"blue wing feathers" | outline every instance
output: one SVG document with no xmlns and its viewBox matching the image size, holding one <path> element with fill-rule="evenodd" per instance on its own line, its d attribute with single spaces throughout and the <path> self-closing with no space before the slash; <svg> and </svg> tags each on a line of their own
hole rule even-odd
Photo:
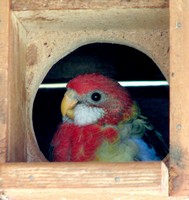
<svg viewBox="0 0 189 200">
<path fill-rule="evenodd" d="M 139 148 L 139 152 L 138 157 L 137 159 L 141 161 L 158 161 L 160 160 L 159 155 L 158 157 L 154 148 L 149 146 L 142 138 L 136 138 L 134 139 L 130 139 L 133 141 L 137 144 Z"/>
</svg>

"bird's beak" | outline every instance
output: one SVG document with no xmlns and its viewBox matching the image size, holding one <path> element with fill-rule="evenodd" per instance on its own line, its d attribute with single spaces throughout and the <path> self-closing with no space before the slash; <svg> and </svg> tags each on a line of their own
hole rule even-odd
<svg viewBox="0 0 189 200">
<path fill-rule="evenodd" d="M 72 119 L 74 118 L 74 111 L 73 109 L 77 103 L 78 102 L 76 98 L 76 93 L 72 90 L 68 90 L 65 94 L 63 100 L 62 98 L 61 107 L 61 112 L 63 116 L 67 116 Z"/>
</svg>

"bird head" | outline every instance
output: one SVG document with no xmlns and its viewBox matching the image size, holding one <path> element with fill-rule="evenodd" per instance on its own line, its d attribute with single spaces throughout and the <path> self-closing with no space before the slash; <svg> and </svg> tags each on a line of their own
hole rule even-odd
<svg viewBox="0 0 189 200">
<path fill-rule="evenodd" d="M 117 82 L 100 74 L 94 73 L 90 74 L 79 75 L 67 83 L 67 90 L 61 103 L 61 111 L 64 119 L 71 119 L 77 125 L 81 126 L 98 123 L 104 125 L 117 125 L 119 122 L 129 120 L 134 117 L 137 116 L 139 111 L 137 106 L 131 98 L 127 90 L 124 88 Z"/>
</svg>

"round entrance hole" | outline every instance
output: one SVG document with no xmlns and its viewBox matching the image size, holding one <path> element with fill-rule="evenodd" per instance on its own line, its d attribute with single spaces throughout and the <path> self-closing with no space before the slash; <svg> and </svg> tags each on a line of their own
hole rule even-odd
<svg viewBox="0 0 189 200">
<path fill-rule="evenodd" d="M 80 47 L 65 57 L 59 60 L 50 70 L 44 79 L 36 95 L 33 106 L 33 126 L 38 144 L 41 151 L 48 160 L 49 156 L 49 146 L 53 136 L 62 120 L 60 109 L 60 104 L 66 90 L 65 86 L 68 81 L 80 74 L 97 72 L 126 84 L 129 82 L 131 84 L 127 88 L 133 98 L 138 104 L 142 110 L 142 114 L 148 117 L 150 121 L 162 136 L 168 145 L 169 141 L 169 86 L 164 82 L 166 82 L 165 78 L 158 67 L 150 57 L 143 53 L 133 48 L 123 45 L 103 43 L 95 43 L 82 46 Z"/>
</svg>

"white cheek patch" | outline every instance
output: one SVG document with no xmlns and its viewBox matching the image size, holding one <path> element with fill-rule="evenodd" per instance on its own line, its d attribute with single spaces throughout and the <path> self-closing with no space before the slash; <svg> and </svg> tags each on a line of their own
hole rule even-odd
<svg viewBox="0 0 189 200">
<path fill-rule="evenodd" d="M 74 112 L 74 123 L 77 125 L 84 126 L 82 125 L 87 125 L 95 123 L 101 118 L 104 116 L 104 110 L 100 108 L 93 107 L 89 107 L 83 104 L 79 104 L 75 107 Z"/>
</svg>

